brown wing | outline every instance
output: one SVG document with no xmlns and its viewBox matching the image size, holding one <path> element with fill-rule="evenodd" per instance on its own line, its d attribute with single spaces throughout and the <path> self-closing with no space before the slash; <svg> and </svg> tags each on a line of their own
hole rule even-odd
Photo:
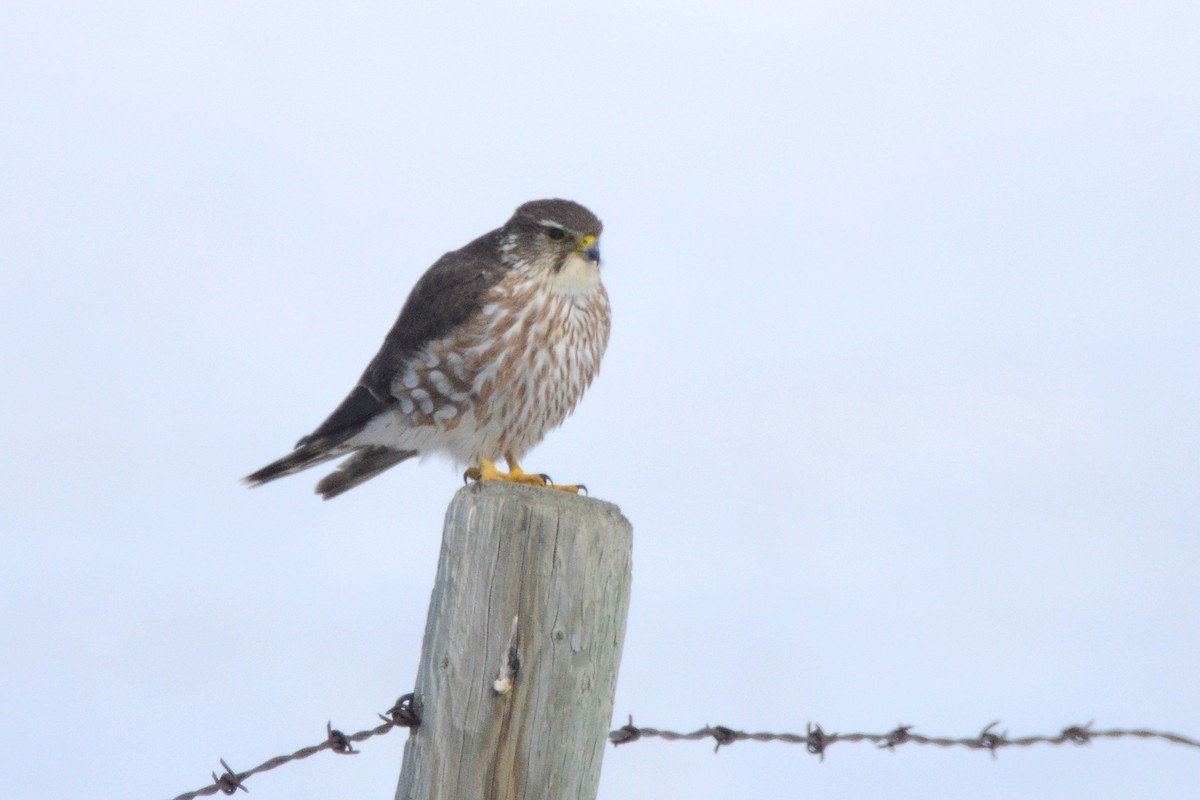
<svg viewBox="0 0 1200 800">
<path fill-rule="evenodd" d="M 392 381 L 417 351 L 429 342 L 443 337 L 479 310 L 483 294 L 500 280 L 508 269 L 497 259 L 502 232 L 497 230 L 483 236 L 460 249 L 446 254 L 431 266 L 413 288 L 395 323 L 354 389 L 326 420 L 311 434 L 297 442 L 297 448 L 324 438 L 326 445 L 344 441 L 359 431 L 368 421 L 395 401 L 391 394 Z"/>
</svg>

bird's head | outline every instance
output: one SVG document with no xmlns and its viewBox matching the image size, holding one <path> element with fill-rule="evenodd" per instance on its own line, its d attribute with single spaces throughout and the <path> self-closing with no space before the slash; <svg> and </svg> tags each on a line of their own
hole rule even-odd
<svg viewBox="0 0 1200 800">
<path fill-rule="evenodd" d="M 503 228 L 502 248 L 505 258 L 516 264 L 522 261 L 527 268 L 560 272 L 575 256 L 595 266 L 600 262 L 599 241 L 603 224 L 594 214 L 581 205 L 572 201 L 559 199 L 529 201 L 520 206 Z"/>
</svg>

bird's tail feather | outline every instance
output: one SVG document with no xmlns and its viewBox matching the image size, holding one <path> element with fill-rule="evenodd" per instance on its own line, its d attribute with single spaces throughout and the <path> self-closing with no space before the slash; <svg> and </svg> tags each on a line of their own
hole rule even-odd
<svg viewBox="0 0 1200 800">
<path fill-rule="evenodd" d="M 348 447 L 329 446 L 327 442 L 314 442 L 309 444 L 303 444 L 287 455 L 243 478 L 243 482 L 251 487 L 256 487 L 273 480 L 293 474 L 329 460 L 342 456 L 351 451 Z"/>
<path fill-rule="evenodd" d="M 323 478 L 317 485 L 315 491 L 327 500 L 339 495 L 397 464 L 416 455 L 418 451 L 406 450 L 397 450 L 380 446 L 369 446 L 361 448 L 352 456 L 339 465 L 336 471 Z"/>
</svg>

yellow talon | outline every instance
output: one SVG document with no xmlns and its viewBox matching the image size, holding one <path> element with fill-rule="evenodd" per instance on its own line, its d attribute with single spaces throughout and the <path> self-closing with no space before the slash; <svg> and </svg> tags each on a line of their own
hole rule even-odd
<svg viewBox="0 0 1200 800">
<path fill-rule="evenodd" d="M 468 468 L 464 474 L 464 478 L 483 482 L 497 480 L 542 487 L 563 491 L 578 493 L 581 487 L 577 485 L 559 485 L 551 483 L 546 476 L 539 474 L 529 474 L 523 471 L 514 458 L 506 458 L 509 468 L 509 472 L 501 472 L 492 461 L 485 458 L 480 458 L 480 466 Z"/>
<path fill-rule="evenodd" d="M 505 458 L 510 467 L 510 480 L 514 480 L 531 485 L 536 485 L 556 490 L 577 493 L 583 488 L 579 485 L 561 485 L 553 483 L 548 476 L 541 474 L 532 475 L 525 473 L 513 458 Z"/>
</svg>

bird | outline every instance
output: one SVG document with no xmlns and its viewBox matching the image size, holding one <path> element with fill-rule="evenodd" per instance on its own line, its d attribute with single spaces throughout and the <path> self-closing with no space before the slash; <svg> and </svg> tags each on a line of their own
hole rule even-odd
<svg viewBox="0 0 1200 800">
<path fill-rule="evenodd" d="M 439 258 L 416 282 L 383 344 L 347 397 L 313 432 L 299 440 L 291 452 L 242 479 L 251 488 L 344 456 L 345 460 L 316 484 L 315 492 L 328 501 L 410 458 L 438 454 L 466 467 L 465 480 L 512 482 L 578 492 L 582 486 L 553 484 L 544 474 L 526 473 L 519 465 L 526 454 L 569 416 L 597 374 L 611 329 L 610 301 L 600 277 L 601 220 L 584 206 L 566 199 L 544 199 L 522 203 L 504 225 Z M 507 471 L 495 464 L 504 459 Z"/>
</svg>

